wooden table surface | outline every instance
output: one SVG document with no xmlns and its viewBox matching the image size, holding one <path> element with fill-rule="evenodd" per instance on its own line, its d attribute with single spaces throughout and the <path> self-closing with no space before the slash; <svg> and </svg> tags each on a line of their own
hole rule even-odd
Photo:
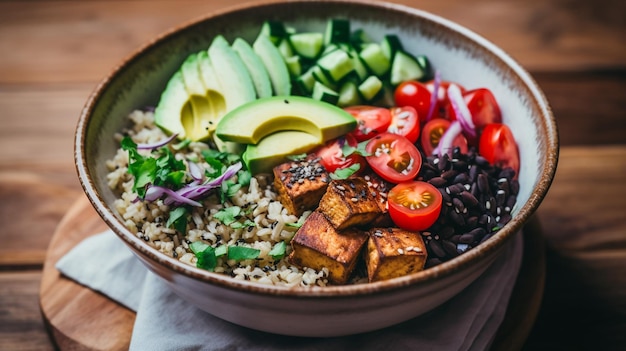
<svg viewBox="0 0 626 351">
<path fill-rule="evenodd" d="M 556 178 L 549 193 L 537 213 L 547 244 L 546 284 L 542 306 L 534 327 L 524 346 L 525 350 L 589 350 L 626 349 L 626 94 L 626 3 L 621 0 L 477 0 L 472 2 L 457 0 L 394 1 L 421 8 L 457 22 L 484 36 L 509 53 L 525 67 L 539 83 L 551 104 L 559 126 L 562 149 Z M 0 1 L 0 223 L 0 350 L 52 350 L 53 346 L 46 332 L 38 306 L 39 286 L 47 247 L 55 228 L 70 206 L 83 196 L 73 165 L 73 132 L 81 108 L 98 81 L 115 65 L 149 39 L 173 26 L 234 3 L 230 1 L 185 0 L 181 1 L 56 1 L 32 0 L 28 1 Z"/>
</svg>

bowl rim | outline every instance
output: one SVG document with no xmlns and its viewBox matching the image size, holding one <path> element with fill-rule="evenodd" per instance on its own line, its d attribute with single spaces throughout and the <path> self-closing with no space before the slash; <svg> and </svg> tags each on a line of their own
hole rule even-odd
<svg viewBox="0 0 626 351">
<path fill-rule="evenodd" d="M 544 198 L 554 178 L 558 161 L 559 149 L 559 138 L 556 122 L 549 104 L 544 94 L 536 82 L 524 68 L 508 54 L 487 39 L 460 24 L 423 10 L 399 4 L 384 1 L 356 0 L 349 1 L 341 0 L 297 0 L 293 1 L 273 0 L 265 0 L 239 4 L 208 13 L 173 27 L 148 41 L 118 63 L 97 85 L 88 98 L 81 112 L 75 131 L 74 157 L 76 169 L 80 183 L 88 199 L 99 215 L 113 232 L 132 248 L 134 253 L 154 262 L 166 270 L 174 271 L 194 280 L 232 290 L 264 295 L 297 298 L 309 298 L 350 297 L 380 294 L 393 290 L 405 289 L 445 278 L 457 272 L 464 266 L 485 259 L 495 251 L 500 250 L 511 236 L 518 232 L 534 213 Z M 318 3 L 320 2 L 331 3 L 336 5 L 349 4 L 407 13 L 442 26 L 479 46 L 503 62 L 510 69 L 529 91 L 539 107 L 548 137 L 546 143 L 547 155 L 540 165 L 542 171 L 528 200 L 510 222 L 493 236 L 477 247 L 444 263 L 413 274 L 378 282 L 359 284 L 319 287 L 287 287 L 261 284 L 247 281 L 236 280 L 229 276 L 200 269 L 174 259 L 150 247 L 143 241 L 129 231 L 97 192 L 95 183 L 88 171 L 85 148 L 87 131 L 91 115 L 99 98 L 128 63 L 140 59 L 144 53 L 176 33 L 205 21 L 237 11 L 249 11 L 255 8 L 297 3 Z"/>
</svg>

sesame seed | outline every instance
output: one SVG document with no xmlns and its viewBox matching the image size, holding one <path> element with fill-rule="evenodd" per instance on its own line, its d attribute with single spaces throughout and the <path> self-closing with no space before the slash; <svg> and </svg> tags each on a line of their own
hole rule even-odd
<svg viewBox="0 0 626 351">
<path fill-rule="evenodd" d="M 399 248 L 398 247 L 397 252 L 402 255 L 403 253 L 404 255 L 404 253 L 403 249 Z"/>
</svg>

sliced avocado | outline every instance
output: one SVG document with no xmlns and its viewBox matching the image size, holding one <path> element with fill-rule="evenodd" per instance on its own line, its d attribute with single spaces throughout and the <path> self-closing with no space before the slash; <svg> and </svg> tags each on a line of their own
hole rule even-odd
<svg viewBox="0 0 626 351">
<path fill-rule="evenodd" d="M 281 96 L 291 95 L 291 83 L 289 71 L 283 57 L 278 49 L 266 35 L 259 35 L 253 44 L 253 49 L 261 59 L 265 66 L 269 74 L 273 89 L 274 95 Z"/>
<path fill-rule="evenodd" d="M 226 110 L 229 111 L 256 98 L 256 94 L 253 82 L 244 63 L 234 50 L 230 46 L 226 39 L 222 36 L 218 34 L 213 40 L 208 50 L 208 54 L 213 65 L 215 74 L 220 87 L 219 91 L 223 93 L 226 103 Z"/>
<path fill-rule="evenodd" d="M 295 96 L 277 96 L 257 100 L 239 107 L 223 116 L 218 123 L 216 131 L 217 136 L 223 140 L 249 144 L 257 144 L 263 137 L 279 131 L 293 130 L 306 132 L 316 137 L 319 143 L 332 139 L 347 133 L 356 127 L 356 120 L 351 114 L 336 106 L 307 97 Z"/>
<path fill-rule="evenodd" d="M 215 70 L 206 50 L 202 50 L 197 54 L 198 62 L 198 68 L 200 73 L 200 77 L 206 91 L 205 95 L 209 103 L 210 110 L 209 114 L 215 117 L 208 123 L 213 127 L 210 129 L 214 130 L 217 124 L 217 122 L 226 112 L 226 104 L 224 96 L 221 91 L 220 85 L 215 74 Z"/>
<path fill-rule="evenodd" d="M 177 71 L 169 80 L 165 89 L 162 94 L 158 104 L 155 109 L 154 118 L 156 125 L 168 132 L 172 134 L 177 133 L 179 139 L 185 139 L 186 133 L 182 121 L 184 119 L 193 118 L 190 104 L 188 103 L 189 95 L 185 87 L 183 77 L 181 72 Z"/>
<path fill-rule="evenodd" d="M 296 131 L 282 131 L 268 135 L 261 139 L 257 145 L 248 145 L 245 152 L 243 154 L 242 158 L 248 169 L 252 174 L 265 173 L 270 173 L 275 166 L 279 164 L 287 161 L 287 156 L 300 154 L 309 152 L 321 144 L 318 138 L 306 132 Z"/>
<path fill-rule="evenodd" d="M 249 72 L 255 87 L 257 97 L 262 98 L 272 96 L 272 88 L 269 75 L 261 59 L 254 51 L 248 42 L 241 38 L 238 38 L 233 41 L 232 47 L 242 60 Z"/>
<path fill-rule="evenodd" d="M 200 59 L 198 54 L 191 54 L 183 63 L 180 69 L 182 74 L 185 87 L 189 95 L 188 99 L 192 113 L 181 115 L 181 121 L 185 130 L 186 137 L 193 140 L 204 140 L 209 138 L 215 129 L 217 120 L 225 112 L 223 111 L 217 113 L 212 105 L 214 103 L 203 82 L 199 67 Z M 223 104 L 223 99 L 219 93 L 217 97 L 217 104 Z"/>
</svg>

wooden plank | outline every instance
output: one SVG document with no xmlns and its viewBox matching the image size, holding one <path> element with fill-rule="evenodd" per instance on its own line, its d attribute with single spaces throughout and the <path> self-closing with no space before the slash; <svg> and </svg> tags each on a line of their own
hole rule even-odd
<svg viewBox="0 0 626 351">
<path fill-rule="evenodd" d="M 162 1 L 109 1 L 42 1 L 32 2 L 6 1 L 0 2 L 0 69 L 0 83 L 91 81 L 99 80 L 115 65 L 153 37 L 175 26 L 223 8 L 234 5 L 233 1 Z M 568 71 L 593 67 L 623 67 L 626 60 L 626 48 L 623 44 L 626 3 L 619 0 L 605 0 L 590 2 L 581 0 L 517 1 L 478 0 L 467 6 L 458 6 L 458 0 L 423 1 L 411 0 L 396 0 L 395 2 L 423 9 L 457 22 L 475 31 L 501 47 L 531 71 Z"/>
<path fill-rule="evenodd" d="M 4 272 L 0 271 L 0 350 L 39 350 L 44 351 L 53 350 L 41 317 L 39 306 L 39 289 L 42 273 L 38 271 Z"/>
</svg>

